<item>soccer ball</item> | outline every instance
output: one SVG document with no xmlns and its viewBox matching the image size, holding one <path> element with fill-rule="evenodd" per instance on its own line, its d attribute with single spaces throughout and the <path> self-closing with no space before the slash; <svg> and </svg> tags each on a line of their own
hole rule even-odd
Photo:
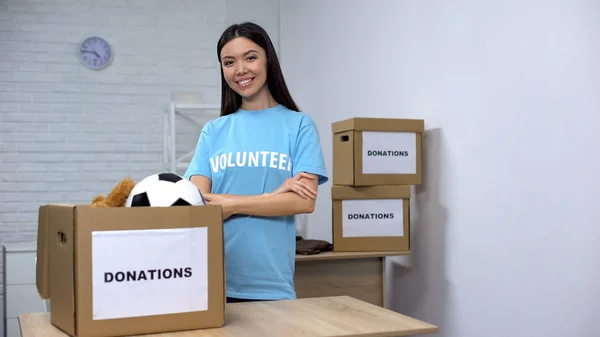
<svg viewBox="0 0 600 337">
<path fill-rule="evenodd" d="M 193 183 L 174 173 L 158 173 L 145 178 L 135 185 L 130 194 L 126 203 L 126 207 L 156 207 L 187 206 L 204 205 L 205 202 L 201 192 Z"/>
</svg>

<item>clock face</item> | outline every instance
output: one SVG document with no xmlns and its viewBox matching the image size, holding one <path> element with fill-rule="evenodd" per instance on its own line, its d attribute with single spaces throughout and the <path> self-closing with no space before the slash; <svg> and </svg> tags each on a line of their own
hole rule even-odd
<svg viewBox="0 0 600 337">
<path fill-rule="evenodd" d="M 79 57 L 82 64 L 86 67 L 93 70 L 99 70 L 104 68 L 108 66 L 112 60 L 112 50 L 110 46 L 104 39 L 97 37 L 90 37 L 83 42 L 80 46 L 79 51 Z"/>
</svg>

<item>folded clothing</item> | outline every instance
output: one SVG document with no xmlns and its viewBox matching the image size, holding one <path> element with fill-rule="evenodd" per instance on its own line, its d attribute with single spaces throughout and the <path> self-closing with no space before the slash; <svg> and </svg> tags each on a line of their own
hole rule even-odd
<svg viewBox="0 0 600 337">
<path fill-rule="evenodd" d="M 328 242 L 323 240 L 307 239 L 300 239 L 296 241 L 296 254 L 305 255 L 310 255 L 332 250 L 332 244 Z"/>
</svg>

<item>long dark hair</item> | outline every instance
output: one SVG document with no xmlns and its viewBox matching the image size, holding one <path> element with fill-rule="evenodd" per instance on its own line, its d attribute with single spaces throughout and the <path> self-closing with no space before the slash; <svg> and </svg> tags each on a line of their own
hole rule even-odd
<svg viewBox="0 0 600 337">
<path fill-rule="evenodd" d="M 217 57 L 220 63 L 220 54 L 224 45 L 231 40 L 237 37 L 245 37 L 257 44 L 266 51 L 267 63 L 267 86 L 275 101 L 293 111 L 300 111 L 293 99 L 287 87 L 280 65 L 275 49 L 270 38 L 265 30 L 260 26 L 251 22 L 245 22 L 240 24 L 234 24 L 228 27 L 222 34 L 217 44 Z M 230 88 L 225 79 L 221 66 L 221 116 L 225 116 L 234 113 L 241 107 L 242 99 L 240 95 Z"/>
</svg>

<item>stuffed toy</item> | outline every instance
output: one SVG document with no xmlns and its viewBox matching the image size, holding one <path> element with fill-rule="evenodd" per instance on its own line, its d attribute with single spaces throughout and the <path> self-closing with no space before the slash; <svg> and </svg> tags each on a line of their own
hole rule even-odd
<svg viewBox="0 0 600 337">
<path fill-rule="evenodd" d="M 91 206 L 95 208 L 124 207 L 125 207 L 127 199 L 132 190 L 136 184 L 131 178 L 127 177 L 118 183 L 106 197 L 99 195 L 93 198 Z"/>
</svg>

